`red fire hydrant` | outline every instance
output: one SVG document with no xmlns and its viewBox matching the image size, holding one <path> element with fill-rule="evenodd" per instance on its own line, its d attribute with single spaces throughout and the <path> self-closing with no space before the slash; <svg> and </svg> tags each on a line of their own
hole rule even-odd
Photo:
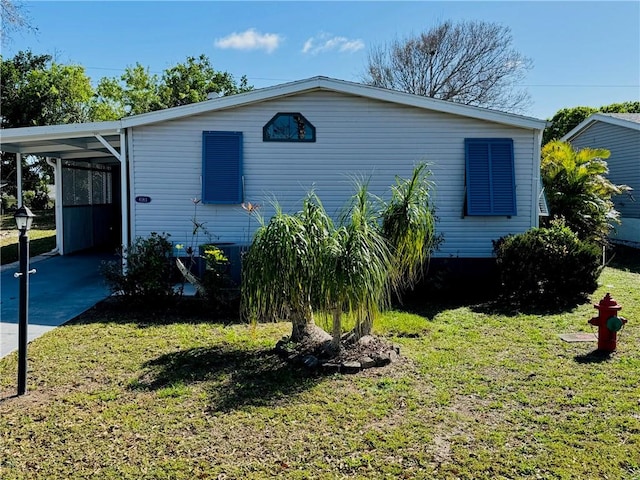
<svg viewBox="0 0 640 480">
<path fill-rule="evenodd" d="M 622 308 L 611 296 L 608 292 L 603 299 L 598 304 L 594 304 L 594 308 L 598 309 L 599 315 L 589 320 L 590 324 L 595 325 L 599 327 L 598 334 L 598 350 L 605 352 L 612 352 L 616 350 L 617 333 L 628 321 L 617 314 Z"/>
</svg>

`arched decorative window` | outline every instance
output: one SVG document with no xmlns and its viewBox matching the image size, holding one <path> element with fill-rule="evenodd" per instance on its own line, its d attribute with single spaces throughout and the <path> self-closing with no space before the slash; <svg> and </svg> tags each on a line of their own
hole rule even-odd
<svg viewBox="0 0 640 480">
<path fill-rule="evenodd" d="M 263 128 L 263 141 L 286 142 L 316 142 L 316 131 L 314 126 L 300 113 L 277 113 Z"/>
</svg>

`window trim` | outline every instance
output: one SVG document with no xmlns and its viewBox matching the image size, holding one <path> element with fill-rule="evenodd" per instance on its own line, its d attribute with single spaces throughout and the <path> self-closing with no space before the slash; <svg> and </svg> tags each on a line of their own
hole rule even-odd
<svg viewBox="0 0 640 480">
<path fill-rule="evenodd" d="M 305 116 L 298 112 L 277 112 L 263 127 L 263 142 L 275 142 L 298 143 L 312 143 L 316 142 L 316 128 Z M 308 125 L 311 131 L 311 138 L 307 139 L 291 138 L 269 138 L 267 133 L 270 126 L 281 116 L 286 116 L 300 116 L 307 126 Z"/>
</svg>

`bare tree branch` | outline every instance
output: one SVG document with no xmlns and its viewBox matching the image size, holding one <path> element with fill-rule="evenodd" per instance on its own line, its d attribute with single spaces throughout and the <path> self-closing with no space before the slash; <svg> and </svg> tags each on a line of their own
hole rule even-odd
<svg viewBox="0 0 640 480">
<path fill-rule="evenodd" d="M 25 29 L 36 33 L 37 28 L 32 25 L 28 17 L 28 13 L 22 2 L 11 0 L 0 0 L 0 8 L 1 28 L 0 30 L 1 44 L 5 46 L 10 43 L 13 33 L 21 29 Z"/>
<path fill-rule="evenodd" d="M 445 22 L 425 32 L 401 40 L 397 39 L 382 46 L 375 46 L 370 50 L 367 67 L 362 79 L 366 84 L 477 106 L 512 112 L 522 112 L 531 102 L 526 90 L 516 88 L 532 65 L 531 60 L 513 49 L 511 32 L 508 27 L 486 22 L 473 21 L 455 24 Z"/>
</svg>

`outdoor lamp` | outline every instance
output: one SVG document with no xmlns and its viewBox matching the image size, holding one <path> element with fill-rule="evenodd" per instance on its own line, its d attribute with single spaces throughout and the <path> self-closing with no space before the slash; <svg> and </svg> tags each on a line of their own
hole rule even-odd
<svg viewBox="0 0 640 480">
<path fill-rule="evenodd" d="M 30 230 L 33 220 L 35 216 L 30 210 L 30 209 L 24 206 L 22 206 L 15 211 L 14 217 L 18 230 L 22 233 Z"/>
<path fill-rule="evenodd" d="M 28 323 L 29 276 L 36 271 L 29 269 L 29 241 L 28 234 L 35 216 L 28 207 L 22 206 L 15 212 L 14 216 L 19 233 L 19 264 L 20 270 L 13 275 L 20 279 L 19 296 L 19 318 L 18 341 L 18 395 L 22 395 L 26 393 L 27 362 L 27 351 L 28 335 L 27 335 Z"/>
</svg>

